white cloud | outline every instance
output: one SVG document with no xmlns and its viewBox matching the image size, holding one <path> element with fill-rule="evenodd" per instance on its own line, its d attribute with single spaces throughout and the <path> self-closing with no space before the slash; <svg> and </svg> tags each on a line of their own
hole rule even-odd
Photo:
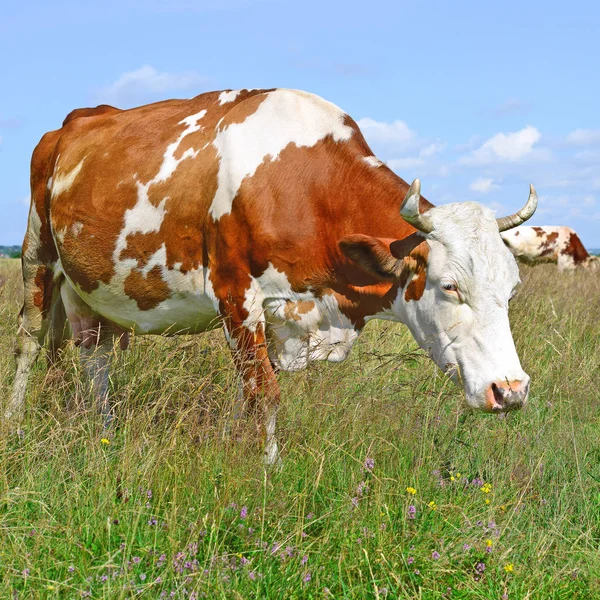
<svg viewBox="0 0 600 600">
<path fill-rule="evenodd" d="M 379 122 L 370 118 L 362 118 L 357 122 L 369 144 L 375 144 L 382 143 L 388 145 L 399 146 L 407 149 L 413 146 L 416 140 L 416 135 L 403 121 L 398 120 L 391 123 L 383 122 Z"/>
<path fill-rule="evenodd" d="M 201 87 L 207 83 L 207 79 L 200 76 L 194 72 L 171 73 L 160 72 L 151 66 L 146 65 L 136 70 L 124 73 L 118 79 L 108 86 L 98 91 L 95 96 L 98 101 L 119 106 L 132 105 L 155 100 L 165 97 L 168 93 Z"/>
<path fill-rule="evenodd" d="M 22 205 L 28 207 L 30 206 L 31 201 L 31 197 L 32 196 L 28 195 L 27 196 L 20 198 L 17 202 Z"/>
<path fill-rule="evenodd" d="M 422 157 L 429 157 L 440 152 L 447 146 L 443 143 L 438 141 L 439 142 L 434 142 L 421 149 L 419 155 Z"/>
<path fill-rule="evenodd" d="M 499 186 L 495 184 L 493 178 L 484 178 L 480 177 L 474 181 L 469 186 L 471 190 L 482 193 L 486 193 L 490 191 L 499 187 Z"/>
<path fill-rule="evenodd" d="M 387 166 L 396 172 L 401 171 L 404 169 L 411 169 L 424 166 L 425 162 L 422 158 L 416 157 L 407 157 L 403 158 L 393 159 L 386 161 Z"/>
<path fill-rule="evenodd" d="M 576 145 L 589 145 L 597 143 L 600 143 L 600 129 L 577 129 L 567 134 L 566 140 L 569 144 Z"/>
<path fill-rule="evenodd" d="M 594 196 L 590 195 L 587 196 L 583 198 L 583 206 L 587 208 L 595 206 L 597 202 Z"/>
<path fill-rule="evenodd" d="M 479 149 L 475 150 L 468 155 L 460 158 L 458 163 L 468 166 L 480 166 L 494 164 L 500 162 L 515 162 L 532 153 L 534 149 L 534 145 L 540 140 L 541 134 L 538 129 L 532 126 L 528 126 L 518 131 L 506 134 L 501 132 L 486 141 Z"/>
</svg>

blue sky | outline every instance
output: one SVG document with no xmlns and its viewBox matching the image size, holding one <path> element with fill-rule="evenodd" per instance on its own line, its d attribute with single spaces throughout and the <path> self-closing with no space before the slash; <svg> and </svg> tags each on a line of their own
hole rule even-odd
<svg viewBox="0 0 600 600">
<path fill-rule="evenodd" d="M 526 201 L 530 181 L 537 187 L 541 205 L 531 223 L 574 226 L 588 247 L 600 247 L 600 4 L 576 1 L 565 3 L 515 1 L 349 2 L 266 0 L 108 0 L 96 3 L 53 1 L 4 3 L 0 17 L 0 167 L 1 195 L 0 244 L 21 243 L 26 223 L 30 154 L 44 132 L 58 127 L 70 109 L 106 102 L 125 107 L 171 97 L 187 97 L 213 89 L 281 86 L 308 90 L 335 102 L 358 121 L 377 155 L 409 181 L 420 176 L 424 195 L 436 204 L 475 199 L 503 213 L 512 212 Z"/>
</svg>

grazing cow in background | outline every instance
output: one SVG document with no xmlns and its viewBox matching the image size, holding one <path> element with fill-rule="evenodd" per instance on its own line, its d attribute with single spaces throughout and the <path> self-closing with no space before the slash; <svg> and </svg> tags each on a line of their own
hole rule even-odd
<svg viewBox="0 0 600 600">
<path fill-rule="evenodd" d="M 278 459 L 275 422 L 280 393 L 275 371 L 302 369 L 312 360 L 343 361 L 368 320 L 375 318 L 404 322 L 440 368 L 462 383 L 469 406 L 487 411 L 505 411 L 525 404 L 530 377 L 522 370 L 509 327 L 508 303 L 519 280 L 518 267 L 498 233 L 531 217 L 538 202 L 532 186 L 526 206 L 513 216 L 496 219 L 490 210 L 472 202 L 435 207 L 421 196 L 418 179 L 410 187 L 372 154 L 355 122 L 338 107 L 314 95 L 291 89 L 211 92 L 188 100 L 172 100 L 123 111 L 108 106 L 71 112 L 62 128 L 45 135 L 33 153 L 31 169 L 32 202 L 23 250 L 24 304 L 20 317 L 20 347 L 13 393 L 4 418 L 15 420 L 23 414 L 27 377 L 46 337 L 51 358 L 61 345 L 65 314 L 100 397 L 106 398 L 108 362 L 116 334 L 125 348 L 128 330 L 141 334 L 197 333 L 222 324 L 240 373 L 247 410 L 256 411 L 261 424 L 267 463 Z"/>
<path fill-rule="evenodd" d="M 506 245 L 517 259 L 525 263 L 532 265 L 544 263 L 554 263 L 558 265 L 559 270 L 571 270 L 577 267 L 588 268 L 600 268 L 600 259 L 588 253 L 574 229 L 564 226 L 521 226 L 502 233 L 502 238 Z"/>
</svg>

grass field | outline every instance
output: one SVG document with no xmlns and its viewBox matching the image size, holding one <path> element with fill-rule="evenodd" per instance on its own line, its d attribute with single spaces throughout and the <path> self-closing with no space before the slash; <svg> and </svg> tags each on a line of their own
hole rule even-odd
<svg viewBox="0 0 600 600">
<path fill-rule="evenodd" d="M 59 367 L 47 373 L 41 359 L 30 382 L 27 416 L 21 431 L 0 440 L 0 598 L 298 598 L 549 599 L 600 598 L 600 274 L 560 274 L 550 266 L 522 271 L 523 289 L 510 306 L 514 335 L 523 366 L 533 379 L 528 408 L 503 417 L 468 413 L 461 392 L 441 376 L 401 325 L 370 323 L 349 359 L 341 365 L 316 364 L 306 372 L 281 375 L 282 397 L 279 426 L 284 462 L 281 471 L 264 472 L 257 447 L 228 435 L 237 380 L 221 332 L 184 338 L 136 338 L 126 353 L 116 353 L 111 386 L 117 409 L 117 427 L 103 432 L 100 416 L 84 407 L 90 396 L 72 347 Z M 0 340 L 1 398 L 8 396 L 14 368 L 13 347 L 20 298 L 19 261 L 0 261 Z"/>
</svg>

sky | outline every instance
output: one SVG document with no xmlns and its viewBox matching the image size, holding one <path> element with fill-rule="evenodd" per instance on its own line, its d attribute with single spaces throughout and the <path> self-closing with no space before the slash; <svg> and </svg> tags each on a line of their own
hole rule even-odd
<svg viewBox="0 0 600 600">
<path fill-rule="evenodd" d="M 575 0 L 566 3 L 527 1 L 488 2 L 455 0 L 374 2 L 294 0 L 105 0 L 101 3 L 25 1 L 5 3 L 0 11 L 0 182 L 0 244 L 20 244 L 25 230 L 29 199 L 29 162 L 33 148 L 46 131 L 57 129 L 72 108 L 108 103 L 124 108 L 172 97 L 191 97 L 205 91 L 236 88 L 285 87 L 311 91 L 339 105 L 357 121 L 375 153 L 408 182 L 419 176 L 423 194 L 435 204 L 474 200 L 493 208 L 500 217 L 523 206 L 532 182 L 538 191 L 539 207 L 530 225 L 571 225 L 590 249 L 600 246 L 600 4 Z"/>
</svg>

